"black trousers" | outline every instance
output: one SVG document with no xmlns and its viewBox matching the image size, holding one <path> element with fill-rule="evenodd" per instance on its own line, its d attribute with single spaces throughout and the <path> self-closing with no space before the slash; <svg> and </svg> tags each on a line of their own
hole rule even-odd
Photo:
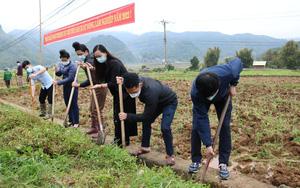
<svg viewBox="0 0 300 188">
<path fill-rule="evenodd" d="M 171 125 L 177 108 L 177 103 L 178 105 L 177 98 L 174 102 L 168 105 L 162 107 L 158 107 L 156 111 L 152 121 L 147 121 L 143 122 L 142 133 L 142 142 L 141 146 L 144 147 L 150 147 L 151 127 L 151 125 L 160 114 L 162 114 L 161 127 L 162 136 L 165 144 L 165 147 L 167 155 L 172 156 L 174 152 L 173 149 L 173 138 L 171 129 Z"/>
<path fill-rule="evenodd" d="M 40 92 L 39 99 L 40 104 L 45 104 L 46 98 L 47 98 L 48 103 L 51 104 L 52 104 L 53 87 L 53 86 L 54 85 L 50 85 L 52 86 L 47 89 L 45 89 L 41 88 Z"/>
<path fill-rule="evenodd" d="M 9 88 L 10 88 L 10 80 L 5 80 L 6 87 Z"/>
</svg>

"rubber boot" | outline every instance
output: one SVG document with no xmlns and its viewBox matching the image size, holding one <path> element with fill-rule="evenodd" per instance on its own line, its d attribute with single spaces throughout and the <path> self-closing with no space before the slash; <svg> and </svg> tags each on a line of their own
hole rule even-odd
<svg viewBox="0 0 300 188">
<path fill-rule="evenodd" d="M 93 134 L 98 133 L 98 126 L 99 128 L 98 123 L 94 118 L 92 121 L 92 125 L 90 129 L 88 130 L 87 130 L 86 134 Z"/>
<path fill-rule="evenodd" d="M 44 119 L 48 119 L 52 118 L 52 104 L 48 104 L 47 113 L 45 117 L 44 118 Z"/>
<path fill-rule="evenodd" d="M 41 117 L 45 117 L 46 115 L 46 104 L 40 104 L 40 115 L 39 116 Z"/>
</svg>

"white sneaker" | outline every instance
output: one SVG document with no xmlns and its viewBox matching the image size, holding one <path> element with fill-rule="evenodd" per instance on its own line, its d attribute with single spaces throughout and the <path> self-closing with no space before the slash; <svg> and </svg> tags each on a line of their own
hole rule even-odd
<svg viewBox="0 0 300 188">
<path fill-rule="evenodd" d="M 75 128 L 79 128 L 79 124 L 75 124 L 71 127 Z"/>
</svg>

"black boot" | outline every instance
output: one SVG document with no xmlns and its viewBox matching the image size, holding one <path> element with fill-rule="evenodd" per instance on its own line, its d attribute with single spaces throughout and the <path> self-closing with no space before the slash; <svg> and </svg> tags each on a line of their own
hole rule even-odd
<svg viewBox="0 0 300 188">
<path fill-rule="evenodd" d="M 47 116 L 46 115 L 46 104 L 45 103 L 43 104 L 40 103 L 40 115 L 38 116 L 43 117 Z"/>
</svg>

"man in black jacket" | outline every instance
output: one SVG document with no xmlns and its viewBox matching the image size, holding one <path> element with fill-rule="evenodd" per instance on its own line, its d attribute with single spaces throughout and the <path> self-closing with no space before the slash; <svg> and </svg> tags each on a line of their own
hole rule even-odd
<svg viewBox="0 0 300 188">
<path fill-rule="evenodd" d="M 138 97 L 141 102 L 145 104 L 145 108 L 143 114 L 121 113 L 119 115 L 120 120 L 124 120 L 143 123 L 142 134 L 142 139 L 141 148 L 134 154 L 139 155 L 150 152 L 150 147 L 151 125 L 160 114 L 162 114 L 161 129 L 162 134 L 165 144 L 167 156 L 166 157 L 166 161 L 167 165 L 174 165 L 175 163 L 173 147 L 173 139 L 171 129 L 171 125 L 178 103 L 176 94 L 167 86 L 162 84 L 158 81 L 151 78 L 144 77 L 140 77 L 135 73 L 126 73 L 122 78 L 118 77 L 118 83 L 124 82 L 124 85 L 129 95 L 133 98 Z"/>
<path fill-rule="evenodd" d="M 102 82 L 105 80 L 101 80 L 97 79 L 96 72 L 94 66 L 94 59 L 90 54 L 88 48 L 83 44 L 77 43 L 79 42 L 74 42 L 72 45 L 77 55 L 80 62 L 79 64 L 85 71 L 87 78 L 86 80 L 81 83 L 73 82 L 72 86 L 76 87 L 80 87 L 83 88 L 89 86 L 90 86 L 90 80 L 88 79 L 87 68 L 87 67 L 90 69 L 91 73 L 92 81 L 94 85 Z M 90 105 L 91 119 L 91 127 L 87 132 L 87 134 L 91 134 L 98 133 L 99 130 L 97 111 L 94 99 L 91 95 Z M 95 90 L 99 106 L 101 119 L 102 124 L 104 124 L 104 116 L 103 111 L 105 103 L 107 92 L 107 88 L 97 88 Z"/>
</svg>

